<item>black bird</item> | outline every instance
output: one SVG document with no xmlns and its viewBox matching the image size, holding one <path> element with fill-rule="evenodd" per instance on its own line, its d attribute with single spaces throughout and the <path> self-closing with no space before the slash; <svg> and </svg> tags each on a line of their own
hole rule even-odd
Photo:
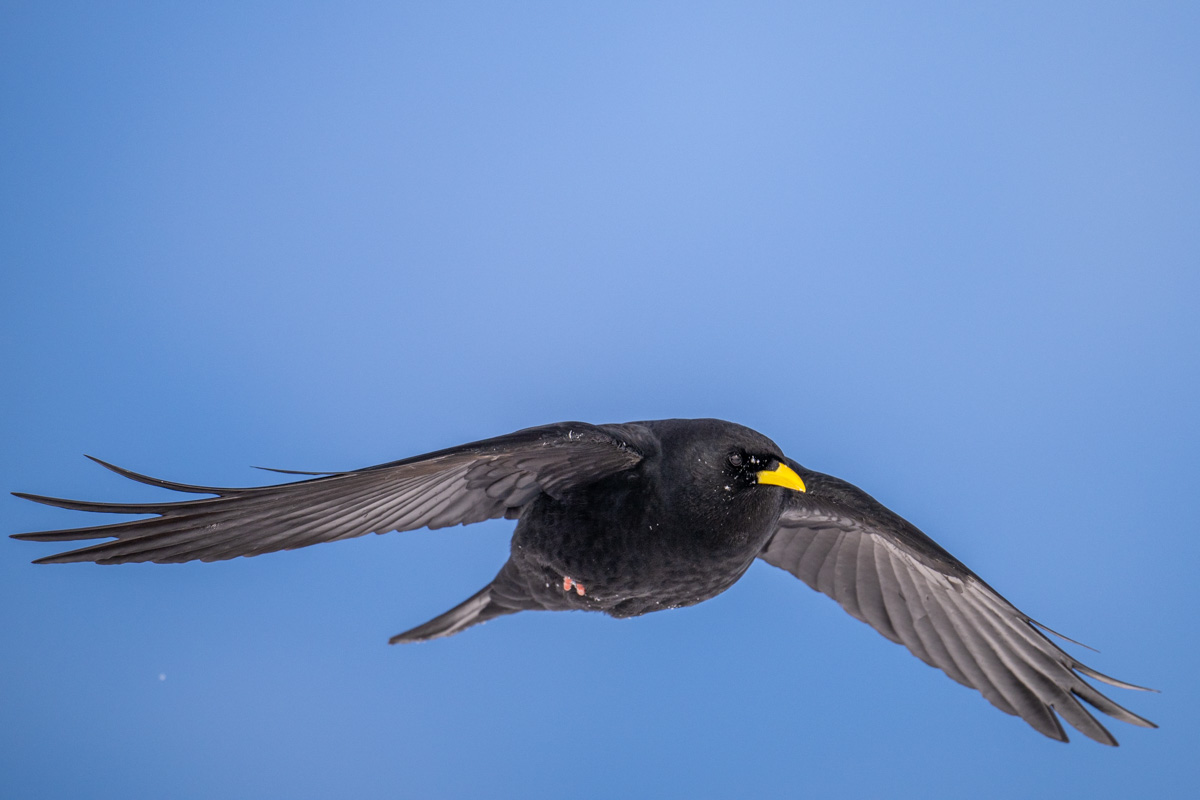
<svg viewBox="0 0 1200 800">
<path fill-rule="evenodd" d="M 548 425 L 356 471 L 302 474 L 319 477 L 266 487 L 214 488 L 168 482 L 97 462 L 125 477 L 154 486 L 215 497 L 174 502 L 131 504 L 84 502 L 18 493 L 19 497 L 66 509 L 158 516 L 94 527 L 14 535 L 19 539 L 54 542 L 112 538 L 105 542 L 41 559 L 34 563 L 213 561 L 288 549 L 360 535 L 467 524 L 499 517 L 517 519 L 509 558 L 493 581 L 467 600 L 433 620 L 392 638 L 391 643 L 421 641 L 457 633 L 472 625 L 523 610 L 592 610 L 623 618 L 699 603 L 728 589 L 757 558 L 789 571 L 888 638 L 1052 739 L 1068 741 L 1058 715 L 1087 736 L 1108 746 L 1118 743 L 1080 701 L 1114 718 L 1143 727 L 1157 727 L 1096 691 L 1081 675 L 1126 689 L 1144 689 L 1093 671 L 1056 646 L 1033 621 L 922 532 L 853 485 L 788 460 L 774 442 L 749 428 L 704 418 L 601 425 L 573 422 Z"/>
</svg>

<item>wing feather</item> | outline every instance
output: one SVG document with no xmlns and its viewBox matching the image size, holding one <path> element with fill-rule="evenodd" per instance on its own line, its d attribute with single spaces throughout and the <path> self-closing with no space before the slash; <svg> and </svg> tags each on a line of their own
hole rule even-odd
<svg viewBox="0 0 1200 800">
<path fill-rule="evenodd" d="M 630 426 L 595 426 L 583 423 L 558 423 L 357 471 L 326 474 L 307 480 L 261 487 L 231 488 L 202 487 L 153 478 L 92 459 L 131 480 L 176 491 L 217 496 L 183 501 L 129 504 L 80 501 L 19 493 L 21 497 L 57 507 L 94 512 L 156 515 L 107 525 L 21 534 L 13 538 L 37 541 L 111 540 L 40 559 L 38 563 L 94 561 L 99 563 L 209 561 L 253 555 L 367 534 L 467 524 L 510 515 L 542 492 L 555 494 L 635 466 L 643 457 L 624 435 Z"/>
<path fill-rule="evenodd" d="M 855 617 L 862 619 L 862 612 L 858 603 L 858 596 L 855 583 L 855 576 L 861 537 L 857 536 L 843 536 L 841 540 L 841 545 L 836 551 L 836 561 L 833 574 L 833 597 L 845 609 Z"/>
<path fill-rule="evenodd" d="M 1001 711 L 1019 716 L 1050 739 L 1068 740 L 1059 717 L 1088 737 L 1110 746 L 1118 743 L 1083 703 L 1113 718 L 1145 728 L 1155 725 L 1114 702 L 1084 680 L 1084 675 L 1122 688 L 1143 689 L 1105 676 L 1085 666 L 1054 644 L 1035 623 L 919 530 L 852 485 L 789 462 L 805 481 L 808 491 L 791 495 L 775 532 L 759 556 L 768 562 L 791 572 L 813 588 L 835 599 L 845 610 L 960 683 L 976 689 Z"/>
<path fill-rule="evenodd" d="M 920 658 L 928 663 L 930 659 L 923 646 L 913 624 L 913 619 L 908 607 L 904 588 L 901 578 L 903 573 L 896 568 L 885 548 L 876 549 L 876 569 L 880 574 L 884 590 L 883 596 L 889 617 L 901 643 Z"/>
<path fill-rule="evenodd" d="M 854 580 L 859 609 L 862 613 L 861 619 L 893 642 L 898 642 L 899 638 L 887 613 L 880 576 L 875 567 L 875 551 L 878 545 L 873 538 L 857 534 L 862 544 L 859 549 Z"/>
</svg>

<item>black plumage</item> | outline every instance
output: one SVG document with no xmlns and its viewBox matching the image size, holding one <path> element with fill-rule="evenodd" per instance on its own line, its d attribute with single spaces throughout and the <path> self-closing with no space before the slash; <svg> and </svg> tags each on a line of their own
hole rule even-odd
<svg viewBox="0 0 1200 800">
<path fill-rule="evenodd" d="M 265 487 L 217 488 L 171 483 L 98 462 L 133 480 L 181 492 L 215 496 L 184 501 L 140 504 L 99 503 L 17 494 L 30 500 L 70 509 L 155 516 L 110 525 L 14 535 L 32 541 L 110 540 L 40 559 L 35 563 L 222 560 L 374 533 L 451 526 L 501 517 L 517 518 L 509 558 L 492 582 L 455 608 L 390 640 L 409 643 L 454 634 L 476 623 L 524 610 L 594 610 L 622 618 L 698 603 L 730 588 L 758 557 L 793 574 L 890 639 L 1051 738 L 1067 741 L 1059 716 L 1097 742 L 1117 743 L 1082 703 L 1127 723 L 1155 727 L 1098 692 L 1082 675 L 1126 689 L 1141 689 L 1090 670 L 1054 644 L 1034 622 L 918 529 L 849 483 L 805 468 L 784 456 L 777 445 L 752 429 L 719 420 L 667 420 L 609 425 L 564 422 L 369 468 Z"/>
</svg>

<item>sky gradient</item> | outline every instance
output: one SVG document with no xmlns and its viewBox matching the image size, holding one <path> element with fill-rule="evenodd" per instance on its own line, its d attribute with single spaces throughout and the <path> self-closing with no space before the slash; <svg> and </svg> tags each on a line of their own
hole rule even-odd
<svg viewBox="0 0 1200 800">
<path fill-rule="evenodd" d="M 1031 616 L 1102 652 L 1069 648 L 1088 665 L 1163 693 L 1108 692 L 1162 729 L 1109 725 L 1123 747 L 1053 743 L 892 644 L 783 571 L 759 563 L 726 594 L 697 607 L 622 621 L 586 614 L 519 614 L 435 643 L 389 648 L 386 639 L 447 609 L 482 587 L 505 560 L 511 521 L 359 539 L 218 564 L 30 566 L 56 547 L 0 539 L 0 774 L 7 797 L 219 798 L 627 796 L 1078 797 L 1179 796 L 1199 783 L 1196 686 L 1200 368 L 1200 13 L 1193 3 L 734 3 L 16 4 L 0 8 L 0 489 L 129 502 L 163 497 L 90 464 L 83 453 L 170 480 L 221 486 L 271 481 L 248 465 L 315 470 L 353 469 L 551 421 L 717 416 L 759 429 L 804 465 L 854 482 L 925 531 Z M 95 519 L 0 496 L 2 533 L 97 523 Z"/>
</svg>

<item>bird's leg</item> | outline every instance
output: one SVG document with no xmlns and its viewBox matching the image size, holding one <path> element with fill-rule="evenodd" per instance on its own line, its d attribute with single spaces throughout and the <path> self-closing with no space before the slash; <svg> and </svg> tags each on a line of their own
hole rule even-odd
<svg viewBox="0 0 1200 800">
<path fill-rule="evenodd" d="M 569 577 L 564 576 L 563 581 L 563 591 L 570 591 L 573 587 L 579 596 L 585 596 L 585 587 L 580 583 Z"/>
</svg>

